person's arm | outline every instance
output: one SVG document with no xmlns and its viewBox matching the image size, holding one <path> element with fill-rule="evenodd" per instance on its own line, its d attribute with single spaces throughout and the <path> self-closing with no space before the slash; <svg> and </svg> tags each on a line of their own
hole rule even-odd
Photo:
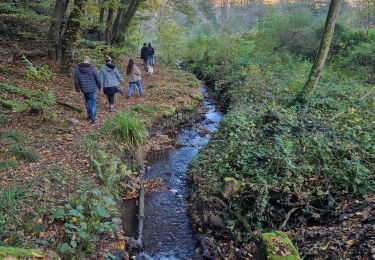
<svg viewBox="0 0 375 260">
<path fill-rule="evenodd" d="M 80 88 L 78 75 L 78 71 L 76 68 L 74 79 L 74 84 L 76 92 L 80 93 L 78 92 L 80 92 Z"/>
<path fill-rule="evenodd" d="M 117 78 L 121 83 L 124 82 L 123 78 L 122 78 L 120 73 L 119 72 L 117 68 L 116 67 L 114 71 Z"/>
<path fill-rule="evenodd" d="M 93 67 L 92 70 L 93 75 L 97 85 L 100 90 L 102 89 L 102 86 L 98 75 L 96 71 L 95 67 Z"/>
</svg>

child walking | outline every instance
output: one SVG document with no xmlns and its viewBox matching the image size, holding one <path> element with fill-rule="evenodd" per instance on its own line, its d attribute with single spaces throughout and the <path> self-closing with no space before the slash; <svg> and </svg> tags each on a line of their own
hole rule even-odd
<svg viewBox="0 0 375 260">
<path fill-rule="evenodd" d="M 131 97 L 134 90 L 134 86 L 137 85 L 140 95 L 140 96 L 144 96 L 143 93 L 141 81 L 141 71 L 139 67 L 134 63 L 133 59 L 130 59 L 126 70 L 127 78 L 128 76 L 129 86 L 128 94 L 127 98 L 129 98 Z"/>
<path fill-rule="evenodd" d="M 112 58 L 108 55 L 105 60 L 106 64 L 102 65 L 100 72 L 100 77 L 103 88 L 104 93 L 108 98 L 109 108 L 111 112 L 115 112 L 115 94 L 119 92 L 122 94 L 120 87 L 119 89 L 119 84 L 123 82 L 123 80 L 117 68 L 112 63 Z"/>
</svg>

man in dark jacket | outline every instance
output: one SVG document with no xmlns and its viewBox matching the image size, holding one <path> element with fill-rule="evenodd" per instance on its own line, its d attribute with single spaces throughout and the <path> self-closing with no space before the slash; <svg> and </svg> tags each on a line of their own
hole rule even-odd
<svg viewBox="0 0 375 260">
<path fill-rule="evenodd" d="M 148 52 L 149 50 L 147 46 L 147 43 L 144 43 L 142 48 L 141 51 L 141 58 L 144 62 L 144 65 L 146 72 L 147 70 L 149 55 Z"/>
<path fill-rule="evenodd" d="M 96 94 L 97 88 L 101 89 L 101 84 L 97 73 L 95 67 L 90 62 L 90 56 L 85 56 L 82 63 L 77 66 L 75 73 L 75 77 L 74 82 L 77 93 L 83 92 L 86 107 L 88 116 L 88 120 L 89 118 L 93 124 L 96 122 Z"/>
</svg>

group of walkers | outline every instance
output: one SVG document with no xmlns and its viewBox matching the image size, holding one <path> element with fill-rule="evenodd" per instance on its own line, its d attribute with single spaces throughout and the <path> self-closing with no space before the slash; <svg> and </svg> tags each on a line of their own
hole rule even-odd
<svg viewBox="0 0 375 260">
<path fill-rule="evenodd" d="M 109 108 L 111 112 L 115 111 L 115 94 L 118 93 L 125 95 L 120 88 L 120 84 L 124 82 L 124 81 L 119 71 L 116 66 L 112 64 L 112 59 L 109 55 L 105 59 L 105 64 L 102 65 L 98 74 L 95 67 L 95 66 L 90 63 L 90 56 L 85 56 L 82 63 L 78 65 L 75 72 L 74 81 L 75 89 L 78 94 L 83 93 L 85 104 L 87 111 L 88 118 L 94 125 L 96 121 L 96 95 L 97 89 L 102 90 L 108 99 Z M 129 84 L 128 92 L 125 98 L 130 98 L 133 94 L 135 85 L 137 86 L 140 96 L 144 96 L 142 88 L 141 77 L 141 70 L 135 63 L 133 59 L 130 59 L 126 69 L 126 73 Z M 148 45 L 145 43 L 141 51 L 141 57 L 145 63 L 145 69 L 147 70 L 148 66 L 154 66 L 154 50 L 150 44 Z M 147 57 L 144 48 L 147 47 Z"/>
<path fill-rule="evenodd" d="M 150 42 L 147 46 L 147 43 L 144 43 L 142 48 L 141 51 L 141 58 L 144 62 L 144 66 L 146 71 L 150 70 L 149 69 L 149 66 L 154 66 L 154 59 L 155 51 Z"/>
</svg>

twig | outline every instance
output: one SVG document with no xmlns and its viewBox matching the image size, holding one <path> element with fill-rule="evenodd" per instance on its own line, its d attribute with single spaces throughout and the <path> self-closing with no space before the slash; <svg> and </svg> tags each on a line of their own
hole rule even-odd
<svg viewBox="0 0 375 260">
<path fill-rule="evenodd" d="M 298 209 L 296 208 L 291 208 L 293 209 L 289 210 L 285 216 L 285 220 L 284 221 L 280 227 L 280 230 L 284 229 L 284 228 L 286 225 L 292 213 Z"/>
</svg>

